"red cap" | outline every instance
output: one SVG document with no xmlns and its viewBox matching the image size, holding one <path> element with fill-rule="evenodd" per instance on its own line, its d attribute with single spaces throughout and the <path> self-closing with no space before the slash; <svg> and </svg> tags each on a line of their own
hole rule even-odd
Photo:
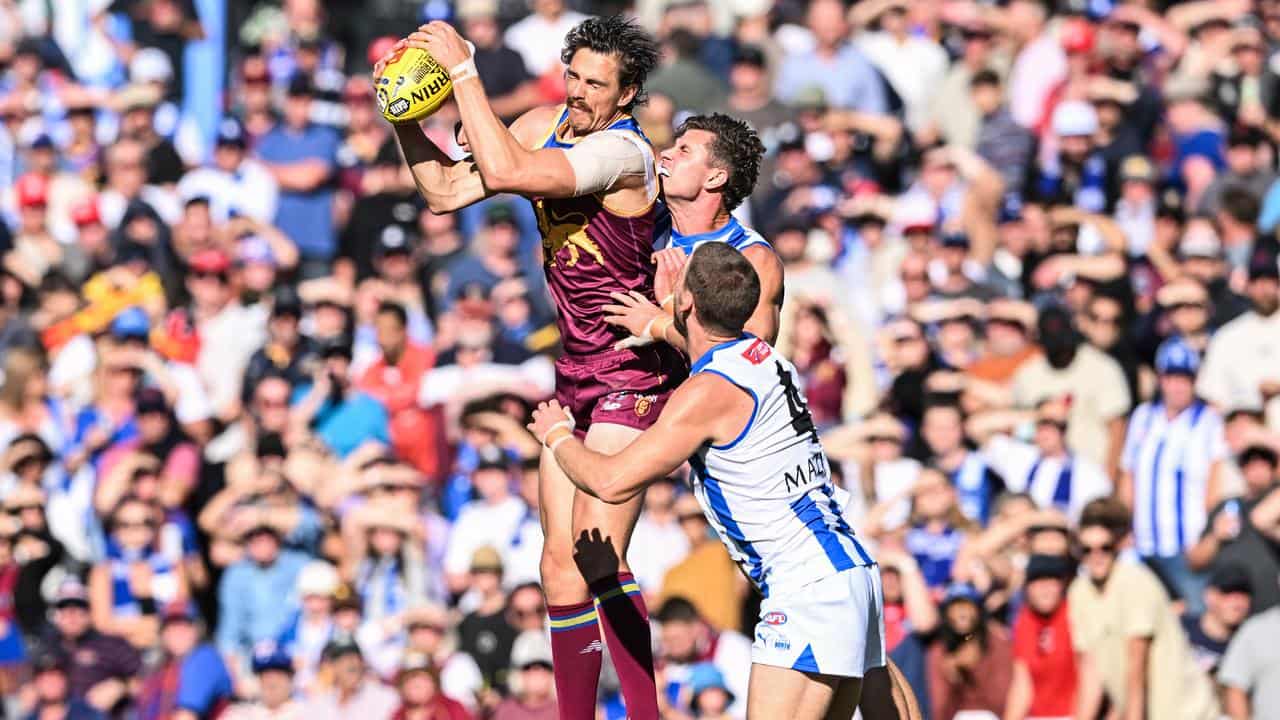
<svg viewBox="0 0 1280 720">
<path fill-rule="evenodd" d="M 96 196 L 90 196 L 80 201 L 73 205 L 70 211 L 71 218 L 77 227 L 83 227 L 87 225 L 101 223 L 101 218 Z"/>
<path fill-rule="evenodd" d="M 395 36 L 386 35 L 374 39 L 370 44 L 367 50 L 367 59 L 370 65 L 375 65 L 383 56 L 387 54 L 398 40 Z"/>
<path fill-rule="evenodd" d="M 1095 28 L 1086 18 L 1076 17 L 1066 21 L 1061 28 L 1060 39 L 1064 51 L 1070 54 L 1091 53 L 1095 44 Z"/>
<path fill-rule="evenodd" d="M 223 251 L 216 249 L 208 249 L 196 253 L 190 260 L 190 267 L 192 271 L 203 274 L 224 273 L 228 271 L 231 265 L 229 257 Z"/>
<path fill-rule="evenodd" d="M 19 177 L 15 184 L 15 190 L 19 206 L 23 208 L 47 204 L 48 179 L 43 176 L 35 173 L 28 173 Z"/>
</svg>

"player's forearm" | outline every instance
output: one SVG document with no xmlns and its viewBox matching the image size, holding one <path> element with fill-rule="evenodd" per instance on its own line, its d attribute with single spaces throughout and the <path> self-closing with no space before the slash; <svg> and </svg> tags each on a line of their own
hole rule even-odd
<svg viewBox="0 0 1280 720">
<path fill-rule="evenodd" d="M 479 78 L 465 79 L 454 86 L 454 95 L 475 163 L 487 187 L 500 191 L 521 192 L 519 180 L 521 173 L 527 166 L 532 155 L 502 122 L 490 104 Z"/>
<path fill-rule="evenodd" d="M 469 168 L 451 158 L 432 142 L 417 123 L 398 123 L 393 125 L 396 137 L 416 185 L 431 211 L 437 213 L 451 212 L 467 204 L 464 199 L 459 180 Z"/>
</svg>

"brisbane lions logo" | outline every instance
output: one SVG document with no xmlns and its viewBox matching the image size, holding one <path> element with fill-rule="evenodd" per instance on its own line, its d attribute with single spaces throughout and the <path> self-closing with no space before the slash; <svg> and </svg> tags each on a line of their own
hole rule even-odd
<svg viewBox="0 0 1280 720">
<path fill-rule="evenodd" d="M 564 267 L 575 267 L 584 252 L 594 258 L 598 264 L 604 265 L 605 261 L 599 247 L 587 234 L 588 219 L 585 214 L 577 212 L 567 212 L 562 216 L 558 216 L 548 210 L 542 201 L 537 201 L 535 207 L 539 229 L 543 237 L 544 261 L 551 265 L 563 263 Z"/>
</svg>

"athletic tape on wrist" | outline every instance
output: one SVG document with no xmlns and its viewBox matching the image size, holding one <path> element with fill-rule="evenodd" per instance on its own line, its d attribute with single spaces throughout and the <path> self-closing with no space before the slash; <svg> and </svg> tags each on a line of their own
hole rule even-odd
<svg viewBox="0 0 1280 720">
<path fill-rule="evenodd" d="M 549 446 L 548 445 L 549 449 L 553 454 L 559 446 L 565 442 L 573 438 L 573 433 L 569 431 L 569 433 L 561 437 L 555 441 Z"/>
</svg>

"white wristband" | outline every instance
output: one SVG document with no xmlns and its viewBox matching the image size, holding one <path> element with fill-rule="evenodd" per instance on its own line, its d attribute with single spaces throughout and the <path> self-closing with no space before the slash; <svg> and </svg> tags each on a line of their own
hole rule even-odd
<svg viewBox="0 0 1280 720">
<path fill-rule="evenodd" d="M 563 443 L 573 438 L 573 433 L 571 432 L 563 436 L 551 444 L 548 448 L 552 453 Z"/>
<path fill-rule="evenodd" d="M 653 326 L 661 317 L 661 315 L 656 315 L 648 321 L 639 335 L 639 337 L 652 340 L 654 339 L 651 333 Z"/>
<path fill-rule="evenodd" d="M 450 80 L 455 83 L 473 77 L 478 77 L 478 72 L 475 64 L 474 57 L 475 47 L 470 41 L 466 41 L 470 53 L 466 59 L 449 70 Z"/>
<path fill-rule="evenodd" d="M 539 438 L 540 443 L 546 446 L 546 441 L 550 434 L 557 428 L 562 427 L 566 428 L 571 436 L 576 428 L 576 421 L 568 408 L 562 408 L 566 417 L 565 419 L 557 422 L 550 426 L 541 438 Z"/>
</svg>

